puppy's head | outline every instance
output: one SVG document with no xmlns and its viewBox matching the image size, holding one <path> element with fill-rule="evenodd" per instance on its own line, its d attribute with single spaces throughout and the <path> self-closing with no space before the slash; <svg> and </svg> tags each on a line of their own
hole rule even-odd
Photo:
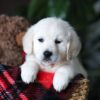
<svg viewBox="0 0 100 100">
<path fill-rule="evenodd" d="M 72 59 L 72 58 L 77 56 L 80 50 L 81 46 L 79 39 L 73 28 L 66 22 L 58 18 L 52 17 L 50 18 L 46 18 L 41 20 L 37 23 L 29 28 L 25 35 L 23 39 L 23 47 L 26 54 L 33 54 L 39 62 L 43 63 L 52 64 L 59 62 L 60 62 Z"/>
</svg>

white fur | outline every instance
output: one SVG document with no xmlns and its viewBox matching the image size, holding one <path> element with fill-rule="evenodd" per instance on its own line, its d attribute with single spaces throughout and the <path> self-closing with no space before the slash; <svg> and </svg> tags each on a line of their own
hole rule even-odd
<svg viewBox="0 0 100 100">
<path fill-rule="evenodd" d="M 78 73 L 85 75 L 83 76 L 87 76 L 86 72 L 85 71 L 82 66 L 78 60 L 77 55 L 78 55 L 81 48 L 81 44 L 79 39 L 76 33 L 72 27 L 66 22 L 61 19 L 54 17 L 50 17 L 52 18 L 46 18 L 41 20 L 37 23 L 29 28 L 25 35 L 23 39 L 23 48 L 26 54 L 27 54 L 26 59 L 23 65 L 20 66 L 21 70 L 21 77 L 24 82 L 28 83 L 33 82 L 36 78 L 38 71 L 41 70 L 49 72 L 55 72 L 54 78 L 53 81 L 53 85 L 55 89 L 55 90 L 59 92 L 67 87 L 71 79 L 74 78 L 75 75 L 80 74 Z M 42 54 L 47 50 L 48 50 L 52 52 L 53 54 L 50 61 L 44 61 L 43 59 L 44 55 Z M 62 42 L 58 44 L 55 44 L 55 41 L 56 39 L 60 41 Z M 45 40 L 41 43 L 40 41 L 39 43 L 39 39 L 42 38 Z"/>
</svg>

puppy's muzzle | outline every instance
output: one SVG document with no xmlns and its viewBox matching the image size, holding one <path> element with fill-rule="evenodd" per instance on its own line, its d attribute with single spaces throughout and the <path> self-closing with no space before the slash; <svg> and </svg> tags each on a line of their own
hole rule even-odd
<svg viewBox="0 0 100 100">
<path fill-rule="evenodd" d="M 46 61 L 50 60 L 50 56 L 51 57 L 53 53 L 50 51 L 46 50 L 46 52 L 45 50 L 43 54 L 44 56 L 44 60 L 48 60 Z"/>
</svg>

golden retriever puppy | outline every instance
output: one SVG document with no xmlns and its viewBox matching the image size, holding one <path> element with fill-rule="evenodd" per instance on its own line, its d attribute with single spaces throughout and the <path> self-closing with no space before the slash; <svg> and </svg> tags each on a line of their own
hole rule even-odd
<svg viewBox="0 0 100 100">
<path fill-rule="evenodd" d="M 24 51 L 26 54 L 26 58 L 24 63 L 20 66 L 21 70 L 21 76 L 22 80 L 26 83 L 34 82 L 34 81 L 36 78 L 37 74 L 40 70 L 48 72 L 54 72 L 55 74 L 54 73 L 53 85 L 55 90 L 59 92 L 67 87 L 71 79 L 75 77 L 75 75 L 79 74 L 79 73 L 84 75 L 85 76 L 87 75 L 85 71 L 82 66 L 78 60 L 77 55 L 78 55 L 81 48 L 81 44 L 79 39 L 76 33 L 73 28 L 73 27 L 70 26 L 68 22 L 62 20 L 62 19 L 54 17 L 48 17 L 50 18 L 45 18 L 41 20 L 37 23 L 36 24 L 31 26 L 28 30 L 23 38 L 23 47 Z"/>
</svg>

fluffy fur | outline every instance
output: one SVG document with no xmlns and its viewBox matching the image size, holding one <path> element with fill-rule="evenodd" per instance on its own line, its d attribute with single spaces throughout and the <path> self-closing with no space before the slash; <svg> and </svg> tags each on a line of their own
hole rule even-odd
<svg viewBox="0 0 100 100">
<path fill-rule="evenodd" d="M 25 33 L 26 29 L 29 27 L 29 23 L 25 18 L 17 16 L 10 16 L 4 15 L 0 15 L 0 64 L 2 64 L 12 66 L 17 66 L 21 65 L 23 61 L 23 57 L 21 56 L 23 51 L 22 52 L 22 47 L 21 43 L 22 37 Z"/>
<path fill-rule="evenodd" d="M 53 81 L 53 85 L 56 91 L 60 92 L 60 91 L 65 89 L 68 85 L 71 79 L 75 77 L 75 75 L 79 74 L 79 73 L 84 75 L 85 77 L 86 75 L 86 73 L 82 66 L 78 60 L 77 56 L 79 53 L 81 48 L 81 44 L 79 39 L 76 33 L 72 27 L 70 26 L 68 22 L 64 21 L 61 19 L 55 17 L 51 17 L 49 18 L 44 18 L 34 25 L 30 27 L 23 38 L 23 48 L 26 54 L 26 59 L 23 65 L 20 66 L 21 70 L 21 77 L 24 82 L 27 83 L 33 82 L 36 78 L 38 71 L 41 70 L 49 72 L 53 72 L 55 73 Z M 44 52 L 47 51 L 48 51 L 52 53 L 52 55 L 48 58 L 50 59 L 44 59 Z"/>
</svg>

